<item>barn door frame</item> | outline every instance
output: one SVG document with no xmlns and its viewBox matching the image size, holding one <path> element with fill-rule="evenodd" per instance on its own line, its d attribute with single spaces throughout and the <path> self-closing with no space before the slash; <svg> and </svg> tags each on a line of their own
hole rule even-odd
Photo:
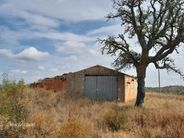
<svg viewBox="0 0 184 138">
<path fill-rule="evenodd" d="M 102 82 L 106 80 L 105 79 L 104 77 L 112 77 L 110 82 L 107 81 L 106 83 L 113 83 L 114 80 L 114 84 L 113 88 L 115 89 L 113 92 L 113 89 L 110 93 L 106 93 L 110 95 L 106 96 L 102 97 L 104 96 L 102 96 L 100 100 L 117 100 L 118 98 L 118 76 L 112 75 L 85 75 L 84 84 L 84 96 L 86 96 L 92 99 L 97 100 L 101 97 L 99 97 L 97 96 L 101 94 L 103 95 L 103 93 L 98 93 L 100 88 L 103 89 L 103 87 L 99 87 L 100 80 L 101 78 L 102 84 L 105 82 Z M 85 85 L 90 85 L 85 83 L 87 83 L 86 80 L 87 82 L 86 77 L 88 80 L 90 77 L 94 77 L 92 81 L 96 80 L 95 81 L 95 83 L 93 83 L 95 88 L 94 87 L 94 92 L 92 89 L 91 92 L 92 95 L 94 95 L 90 97 L 88 94 L 90 93 L 86 93 L 86 90 L 88 86 Z M 104 92 L 103 90 L 100 91 Z M 95 95 L 92 94 L 95 93 Z M 89 78 L 87 78 L 88 76 Z M 92 88 L 93 89 L 92 87 L 91 90 Z"/>
</svg>

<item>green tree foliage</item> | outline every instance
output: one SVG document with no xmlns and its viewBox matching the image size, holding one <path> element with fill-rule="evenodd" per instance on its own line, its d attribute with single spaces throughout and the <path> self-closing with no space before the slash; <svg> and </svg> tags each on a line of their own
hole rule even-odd
<svg viewBox="0 0 184 138">
<path fill-rule="evenodd" d="M 157 69 L 165 69 L 169 71 L 173 71 L 184 77 L 184 76 L 180 70 L 176 68 L 174 61 L 170 56 L 175 50 L 178 54 L 179 47 L 183 47 L 184 39 L 184 0 L 114 0 L 113 8 L 115 12 L 111 13 L 106 17 L 109 19 L 120 19 L 123 32 L 122 34 L 118 34 L 118 36 L 110 36 L 107 38 L 99 41 L 103 44 L 103 51 L 112 56 L 115 56 L 114 66 L 119 69 L 128 68 L 136 68 L 138 82 L 138 89 L 137 99 L 135 105 L 140 107 L 144 102 L 145 92 L 144 88 L 145 84 L 146 71 L 149 64 L 153 63 Z M 135 41 L 135 44 L 132 44 L 131 41 Z"/>
</svg>

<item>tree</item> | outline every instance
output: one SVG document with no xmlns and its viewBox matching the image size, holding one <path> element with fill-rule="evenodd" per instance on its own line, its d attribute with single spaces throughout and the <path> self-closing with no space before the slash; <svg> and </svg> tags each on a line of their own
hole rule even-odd
<svg viewBox="0 0 184 138">
<path fill-rule="evenodd" d="M 173 71 L 184 77 L 184 76 L 180 70 L 175 67 L 174 60 L 169 56 L 175 51 L 179 54 L 179 47 L 183 47 L 184 39 L 184 0 L 114 0 L 113 2 L 114 13 L 110 13 L 107 17 L 107 19 L 120 19 L 123 33 L 118 35 L 117 37 L 113 36 L 109 36 L 105 39 L 101 39 L 100 41 L 103 45 L 102 52 L 116 57 L 113 65 L 119 69 L 128 68 L 134 67 L 136 69 L 138 85 L 137 90 L 138 91 L 135 106 L 142 106 L 144 102 L 145 92 L 144 88 L 145 84 L 146 71 L 149 64 L 153 63 L 157 69 L 165 69 L 169 71 Z M 133 45 L 129 40 L 137 42 Z M 139 47 L 139 51 L 141 52 L 137 52 Z"/>
</svg>

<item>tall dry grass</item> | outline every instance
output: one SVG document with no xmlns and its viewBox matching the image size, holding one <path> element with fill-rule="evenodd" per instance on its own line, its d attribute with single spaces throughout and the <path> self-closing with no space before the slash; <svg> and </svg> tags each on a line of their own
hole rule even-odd
<svg viewBox="0 0 184 138">
<path fill-rule="evenodd" d="M 146 95 L 144 108 L 134 108 L 134 101 L 124 104 L 120 102 L 94 101 L 90 100 L 86 98 L 66 98 L 63 93 L 55 93 L 39 89 L 35 90 L 27 88 L 22 92 L 19 102 L 23 105 L 27 112 L 25 123 L 33 125 L 26 126 L 17 133 L 20 137 L 34 137 L 73 138 L 184 138 L 184 97 L 182 96 L 169 95 L 153 93 L 149 93 Z M 4 116 L 0 116 L 0 118 L 7 118 Z M 14 129 L 14 127 L 10 129 Z"/>
</svg>

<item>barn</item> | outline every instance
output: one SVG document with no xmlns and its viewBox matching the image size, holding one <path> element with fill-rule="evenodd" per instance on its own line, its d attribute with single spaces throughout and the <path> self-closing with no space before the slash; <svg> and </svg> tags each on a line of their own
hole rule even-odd
<svg viewBox="0 0 184 138">
<path fill-rule="evenodd" d="M 35 87 L 40 87 L 44 88 L 48 90 L 59 91 L 64 91 L 69 94 L 72 95 L 85 96 L 91 99 L 96 100 L 119 100 L 123 102 L 126 102 L 135 99 L 137 94 L 137 82 L 136 78 L 109 68 L 99 65 L 95 65 L 97 66 L 90 67 L 76 72 L 64 74 L 61 76 L 57 76 L 53 78 L 47 78 L 43 80 L 42 79 L 39 83 L 35 83 L 30 86 Z"/>
</svg>

